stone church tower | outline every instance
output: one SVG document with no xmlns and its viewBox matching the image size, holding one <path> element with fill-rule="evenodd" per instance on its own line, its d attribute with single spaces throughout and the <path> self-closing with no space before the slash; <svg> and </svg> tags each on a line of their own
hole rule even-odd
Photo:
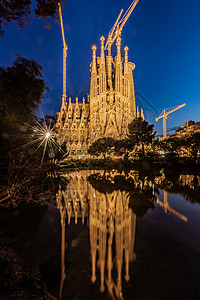
<svg viewBox="0 0 200 300">
<path fill-rule="evenodd" d="M 136 106 L 133 75 L 133 71 L 135 67 L 134 63 L 128 61 L 128 47 L 124 47 L 124 59 L 121 55 L 121 36 L 116 39 L 117 54 L 114 59 L 111 55 L 111 50 L 105 57 L 104 37 L 101 37 L 101 47 L 99 58 L 96 53 L 96 46 L 92 46 L 93 54 L 92 56 L 91 71 L 90 91 L 87 103 L 84 98 L 80 104 L 77 97 L 74 103 L 70 97 L 68 103 L 63 97 L 60 112 L 57 113 L 57 130 L 58 142 L 62 143 L 65 142 L 70 154 L 73 155 L 80 155 L 87 154 L 88 147 L 97 139 L 105 137 L 112 137 L 116 139 L 121 139 L 125 138 L 128 130 L 128 124 L 135 118 L 140 116 L 144 119 L 143 109 L 140 114 Z"/>
<path fill-rule="evenodd" d="M 105 57 L 104 37 L 101 37 L 101 48 L 100 57 L 96 57 L 96 46 L 93 46 L 93 57 L 91 67 L 90 100 L 90 121 L 89 126 L 90 130 L 90 142 L 92 143 L 97 139 L 104 137 L 112 137 L 116 139 L 122 139 L 126 137 L 129 123 L 138 116 L 135 99 L 133 75 L 132 71 L 134 70 L 135 66 L 134 64 L 128 61 L 128 47 L 124 48 L 125 54 L 123 59 L 121 55 L 121 38 L 118 36 L 116 44 L 117 50 L 117 54 L 114 60 L 110 53 Z M 143 111 L 142 116 L 143 118 Z"/>
</svg>

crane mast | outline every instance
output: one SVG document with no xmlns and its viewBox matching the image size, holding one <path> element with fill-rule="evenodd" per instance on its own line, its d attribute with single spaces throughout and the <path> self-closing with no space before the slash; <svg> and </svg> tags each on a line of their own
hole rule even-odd
<svg viewBox="0 0 200 300">
<path fill-rule="evenodd" d="M 166 111 L 169 109 L 164 109 L 158 118 L 156 118 L 156 123 L 159 119 L 163 118 L 163 138 L 166 138 L 167 137 L 166 128 L 166 121 L 168 117 L 168 115 L 185 106 L 186 105 L 185 103 L 183 104 L 178 106 L 172 109 L 170 108 L 172 110 Z"/>
<path fill-rule="evenodd" d="M 59 14 L 61 27 L 63 43 L 63 88 L 62 101 L 66 101 L 66 64 L 67 52 L 68 48 L 65 41 L 64 29 L 63 24 L 62 15 L 61 4 L 59 3 L 58 2 Z"/>
<path fill-rule="evenodd" d="M 170 207 L 167 199 L 167 192 L 168 191 L 164 190 L 164 203 L 162 202 L 157 198 L 157 199 L 156 203 L 165 210 L 165 214 L 167 214 L 167 212 L 168 212 L 174 215 L 180 219 L 186 222 L 188 221 L 187 217 L 186 217 L 180 213 L 178 212 L 174 209 Z"/>
</svg>

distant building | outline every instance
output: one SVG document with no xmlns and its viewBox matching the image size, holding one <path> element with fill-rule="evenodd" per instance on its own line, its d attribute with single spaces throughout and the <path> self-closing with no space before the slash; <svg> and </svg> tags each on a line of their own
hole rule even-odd
<svg viewBox="0 0 200 300">
<path fill-rule="evenodd" d="M 191 119 L 188 121 L 175 132 L 175 136 L 181 137 L 187 135 L 188 135 L 195 132 L 200 132 L 200 121 L 198 122 L 196 122 Z"/>
<path fill-rule="evenodd" d="M 135 67 L 133 63 L 128 61 L 128 47 L 124 47 L 125 55 L 122 59 L 121 52 L 121 38 L 118 36 L 116 44 L 117 54 L 114 60 L 110 53 L 105 57 L 104 37 L 101 37 L 101 50 L 100 57 L 96 57 L 96 46 L 92 46 L 93 52 L 93 56 L 91 66 L 90 92 L 86 103 L 85 98 L 80 104 L 77 97 L 73 104 L 70 97 L 68 103 L 63 96 L 60 112 L 57 113 L 57 121 L 58 143 L 66 143 L 70 155 L 81 155 L 86 154 L 89 146 L 97 139 L 105 137 L 112 137 L 116 139 L 122 139 L 126 137 L 129 123 L 135 118 L 140 116 L 144 119 L 143 109 L 140 114 L 136 106 L 133 75 L 133 71 Z"/>
</svg>

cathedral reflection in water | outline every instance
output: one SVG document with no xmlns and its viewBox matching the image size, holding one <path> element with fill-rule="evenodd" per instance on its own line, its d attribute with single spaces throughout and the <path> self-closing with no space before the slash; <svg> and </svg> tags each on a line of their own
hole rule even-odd
<svg viewBox="0 0 200 300">
<path fill-rule="evenodd" d="M 63 285 L 66 276 L 65 271 L 65 232 L 66 218 L 69 225 L 72 218 L 75 218 L 75 224 L 77 224 L 79 217 L 84 224 L 85 218 L 89 218 L 90 251 L 91 253 L 91 281 L 95 283 L 97 272 L 100 272 L 100 291 L 103 292 L 106 286 L 110 296 L 114 299 L 122 296 L 122 269 L 124 263 L 125 271 L 125 280 L 129 281 L 130 277 L 129 272 L 129 264 L 133 261 L 136 256 L 134 252 L 136 221 L 136 216 L 129 207 L 129 193 L 125 191 L 116 190 L 109 193 L 108 192 L 102 193 L 96 190 L 87 180 L 88 175 L 92 174 L 94 171 L 89 174 L 88 170 L 70 173 L 67 178 L 69 182 L 63 190 L 60 185 L 57 195 L 57 207 L 60 212 L 62 233 L 61 250 L 61 272 L 60 299 L 62 296 Z M 115 272 L 116 276 L 113 275 Z"/>
</svg>

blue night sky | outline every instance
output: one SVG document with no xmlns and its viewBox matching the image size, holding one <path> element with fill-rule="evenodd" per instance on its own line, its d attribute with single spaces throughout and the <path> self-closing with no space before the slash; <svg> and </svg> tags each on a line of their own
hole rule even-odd
<svg viewBox="0 0 200 300">
<path fill-rule="evenodd" d="M 134 78 L 137 104 L 144 109 L 146 119 L 151 123 L 155 123 L 155 129 L 160 135 L 162 128 L 162 119 L 156 124 L 155 119 L 163 109 L 186 103 L 186 107 L 170 115 L 167 121 L 167 128 L 180 126 L 191 118 L 196 121 L 200 120 L 200 8 L 200 0 L 175 0 L 171 1 L 165 0 L 140 0 L 122 31 L 122 51 L 127 44 L 129 48 L 129 60 L 135 63 Z M 77 96 L 81 99 L 89 93 L 90 64 L 92 59 L 92 47 L 95 43 L 98 56 L 100 52 L 100 39 L 102 35 L 106 38 L 115 21 L 121 9 L 125 12 L 131 3 L 131 0 L 90 0 L 80 1 L 65 0 L 63 21 L 64 22 L 66 42 L 68 46 L 67 69 L 67 95 L 73 99 Z M 34 59 L 42 65 L 43 69 L 42 74 L 50 89 L 44 96 L 42 107 L 44 114 L 51 114 L 59 111 L 62 93 L 62 56 L 63 46 L 60 25 L 49 18 L 51 29 L 45 28 L 45 22 L 43 18 L 37 19 L 32 15 L 32 23 L 22 30 L 14 23 L 5 29 L 5 37 L 0 39 L 1 44 L 0 51 L 0 64 L 6 67 L 12 64 L 18 54 L 30 59 Z M 112 52 L 115 53 L 115 44 Z"/>
</svg>

